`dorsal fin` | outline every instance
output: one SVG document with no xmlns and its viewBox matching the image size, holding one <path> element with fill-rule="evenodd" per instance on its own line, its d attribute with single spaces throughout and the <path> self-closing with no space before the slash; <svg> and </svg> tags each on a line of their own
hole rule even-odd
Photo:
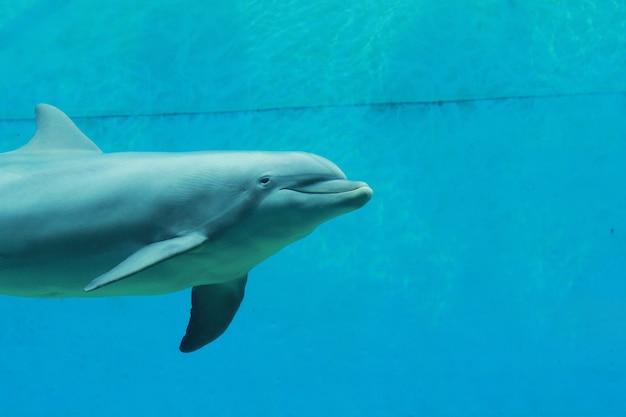
<svg viewBox="0 0 626 417">
<path fill-rule="evenodd" d="M 60 151 L 88 151 L 101 153 L 102 151 L 88 138 L 79 130 L 69 117 L 56 107 L 45 104 L 38 104 L 35 109 L 37 129 L 34 135 L 27 144 L 18 149 L 16 152 L 25 153 L 40 153 Z"/>
</svg>

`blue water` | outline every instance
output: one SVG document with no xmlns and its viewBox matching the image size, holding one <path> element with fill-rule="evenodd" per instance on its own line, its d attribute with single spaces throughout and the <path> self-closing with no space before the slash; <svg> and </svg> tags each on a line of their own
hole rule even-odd
<svg viewBox="0 0 626 417">
<path fill-rule="evenodd" d="M 626 416 L 626 82 L 626 2 L 479 1 L 336 1 L 113 1 L 101 2 L 20 0 L 0 2 L 0 151 L 12 150 L 26 142 L 34 130 L 33 106 L 42 101 L 61 107 L 104 151 L 185 151 L 205 149 L 303 150 L 320 154 L 336 162 L 351 178 L 367 181 L 376 192 L 372 201 L 360 210 L 330 221 L 305 239 L 287 248 L 251 271 L 244 304 L 224 336 L 198 352 L 184 356 L 177 348 L 189 315 L 189 291 L 164 296 L 47 300 L 0 297 L 0 416 L 364 416 Z"/>
</svg>

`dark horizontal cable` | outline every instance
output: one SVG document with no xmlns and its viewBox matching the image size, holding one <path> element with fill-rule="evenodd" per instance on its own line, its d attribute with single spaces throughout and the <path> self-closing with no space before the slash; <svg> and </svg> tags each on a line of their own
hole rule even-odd
<svg viewBox="0 0 626 417">
<path fill-rule="evenodd" d="M 224 110 L 189 112 L 174 112 L 123 114 L 72 116 L 75 120 L 97 119 L 132 118 L 178 117 L 216 115 L 232 115 L 256 113 L 282 112 L 333 109 L 380 108 L 390 108 L 424 106 L 441 106 L 451 104 L 459 104 L 489 102 L 495 102 L 520 100 L 544 99 L 570 97 L 614 95 L 624 95 L 626 91 L 616 91 L 614 92 L 598 92 L 564 93 L 537 95 L 524 95 L 493 97 L 436 100 L 423 100 L 396 102 L 382 102 L 314 105 L 274 107 L 252 109 Z M 4 119 L 4 121 L 28 121 L 32 118 L 15 118 L 13 119 Z"/>
</svg>

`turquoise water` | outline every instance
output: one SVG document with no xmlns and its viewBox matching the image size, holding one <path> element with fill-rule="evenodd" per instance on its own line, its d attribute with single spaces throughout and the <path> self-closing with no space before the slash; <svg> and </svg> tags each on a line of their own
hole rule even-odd
<svg viewBox="0 0 626 417">
<path fill-rule="evenodd" d="M 368 181 L 376 195 L 364 208 L 326 223 L 304 240 L 292 245 L 252 270 L 242 308 L 222 338 L 196 353 L 184 355 L 177 348 L 189 315 L 189 291 L 164 296 L 42 300 L 0 296 L 0 416 L 60 415 L 249 416 L 626 416 L 626 193 L 624 189 L 626 144 L 626 5 L 620 2 L 492 1 L 339 1 L 335 2 L 275 1 L 115 1 L 101 2 L 20 0 L 0 3 L 0 152 L 25 144 L 34 131 L 33 106 L 42 101 L 60 107 L 105 151 L 187 151 L 205 149 L 301 150 L 318 153 L 337 163 L 352 178 Z"/>
</svg>

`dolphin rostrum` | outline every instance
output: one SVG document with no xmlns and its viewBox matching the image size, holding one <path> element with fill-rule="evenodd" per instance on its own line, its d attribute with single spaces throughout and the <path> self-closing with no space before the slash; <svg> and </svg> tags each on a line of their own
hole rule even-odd
<svg viewBox="0 0 626 417">
<path fill-rule="evenodd" d="M 62 112 L 53 106 L 41 104 L 36 107 L 37 132 L 26 145 L 14 151 L 0 154 L 0 294 L 31 297 L 79 297 L 162 294 L 193 287 L 191 317 L 180 347 L 182 353 L 197 350 L 220 336 L 231 322 L 242 300 L 249 270 L 287 245 L 307 235 L 323 222 L 361 207 L 371 199 L 372 191 L 366 183 L 350 181 L 335 164 L 317 155 L 297 152 L 274 152 L 104 153 Z"/>
</svg>

